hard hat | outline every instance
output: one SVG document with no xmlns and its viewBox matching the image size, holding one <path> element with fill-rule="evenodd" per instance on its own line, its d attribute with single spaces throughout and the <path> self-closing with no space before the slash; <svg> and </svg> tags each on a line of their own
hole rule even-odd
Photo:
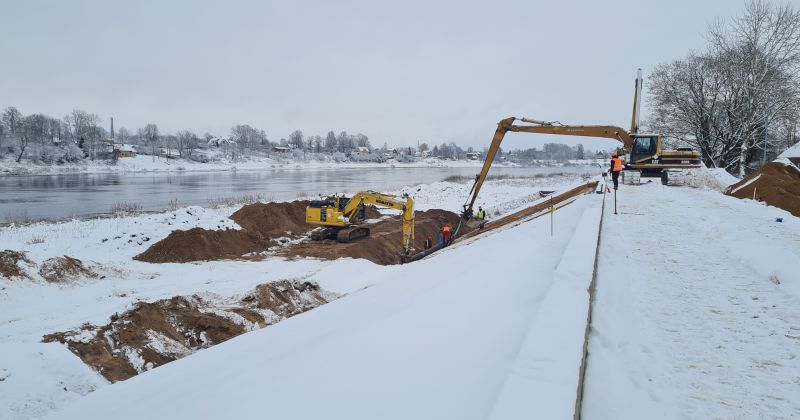
<svg viewBox="0 0 800 420">
<path fill-rule="evenodd" d="M 611 155 L 612 157 L 616 157 L 619 155 L 615 152 L 612 152 Z"/>
</svg>

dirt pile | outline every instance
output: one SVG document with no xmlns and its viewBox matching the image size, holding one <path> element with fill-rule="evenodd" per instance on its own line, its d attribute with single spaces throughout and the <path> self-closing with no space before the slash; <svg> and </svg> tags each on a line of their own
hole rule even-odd
<svg viewBox="0 0 800 420">
<path fill-rule="evenodd" d="M 316 283 L 284 280 L 260 285 L 243 299 L 209 299 L 196 296 L 179 296 L 150 303 L 146 302 L 136 303 L 133 308 L 121 314 L 113 314 L 110 324 L 99 326 L 86 324 L 76 330 L 54 333 L 43 337 L 43 342 L 60 342 L 67 345 L 71 351 L 109 380 L 113 382 L 127 379 L 140 373 L 181 358 L 201 349 L 209 347 L 251 330 L 273 324 L 336 299 L 338 295 L 322 290 Z"/>
<path fill-rule="evenodd" d="M 351 243 L 339 243 L 334 240 L 312 241 L 306 241 L 281 249 L 277 254 L 292 258 L 297 257 L 313 257 L 330 260 L 345 257 L 366 259 L 378 264 L 384 265 L 399 264 L 401 255 L 403 251 L 402 240 L 402 222 L 399 216 L 382 220 L 376 223 L 368 225 L 370 229 L 370 236 Z M 435 240 L 437 233 L 442 226 L 449 224 L 454 230 L 458 225 L 460 216 L 455 213 L 438 209 L 415 212 L 415 238 L 414 245 L 417 250 L 424 249 L 425 238 L 429 236 Z M 460 235 L 472 230 L 462 223 Z"/>
<path fill-rule="evenodd" d="M 144 252 L 134 257 L 134 259 L 146 262 L 155 263 L 183 262 L 239 258 L 245 254 L 266 249 L 269 245 L 269 241 L 243 230 L 208 230 L 200 228 L 194 228 L 189 230 L 176 230 L 172 232 L 164 239 L 155 243 Z"/>
<path fill-rule="evenodd" d="M 39 273 L 43 278 L 49 282 L 58 283 L 73 281 L 86 277 L 91 278 L 97 278 L 98 274 L 90 268 L 85 266 L 81 260 L 64 255 L 65 256 L 51 258 L 44 261 L 40 267 Z"/>
<path fill-rule="evenodd" d="M 760 171 L 751 174 L 737 183 L 727 187 L 725 194 L 744 199 L 755 199 L 785 210 L 796 216 L 800 217 L 800 169 L 789 163 L 772 162 L 763 166 Z"/>
<path fill-rule="evenodd" d="M 20 277 L 29 279 L 31 278 L 26 272 L 26 271 L 19 266 L 19 262 L 22 262 L 31 267 L 36 265 L 31 260 L 27 258 L 24 252 L 9 250 L 0 251 L 0 276 L 10 279 Z"/>
<path fill-rule="evenodd" d="M 155 243 L 144 252 L 133 258 L 137 260 L 153 263 L 185 262 L 240 258 L 245 254 L 264 251 L 276 244 L 276 239 L 284 237 L 294 239 L 314 228 L 305 223 L 305 211 L 308 201 L 299 201 L 280 203 L 256 203 L 244 206 L 229 217 L 241 226 L 243 230 L 208 230 L 200 228 L 173 231 L 164 239 Z M 366 207 L 366 219 L 378 218 L 382 215 L 374 207 Z"/>
</svg>

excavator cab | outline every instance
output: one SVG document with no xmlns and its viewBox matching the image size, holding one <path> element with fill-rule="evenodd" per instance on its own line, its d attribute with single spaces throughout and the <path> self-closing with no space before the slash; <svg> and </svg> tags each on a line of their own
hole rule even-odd
<svg viewBox="0 0 800 420">
<path fill-rule="evenodd" d="M 646 135 L 633 135 L 633 144 L 630 153 L 630 163 L 637 163 L 644 159 L 650 158 L 658 154 L 660 140 L 658 135 L 644 134 Z"/>
</svg>

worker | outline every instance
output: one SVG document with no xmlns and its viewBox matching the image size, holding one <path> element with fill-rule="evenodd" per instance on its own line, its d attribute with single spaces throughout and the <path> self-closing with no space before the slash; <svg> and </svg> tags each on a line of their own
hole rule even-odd
<svg viewBox="0 0 800 420">
<path fill-rule="evenodd" d="M 442 229 L 443 239 L 445 246 L 449 245 L 449 244 L 451 240 L 451 228 L 449 225 L 445 225 Z"/>
<path fill-rule="evenodd" d="M 477 213 L 477 219 L 481 220 L 485 220 L 486 216 L 485 210 L 481 207 L 483 206 L 479 206 Z"/>
<path fill-rule="evenodd" d="M 619 175 L 622 170 L 622 162 L 621 158 L 619 158 L 617 153 L 613 152 L 611 155 L 611 165 L 610 169 L 614 186 L 614 190 L 618 190 L 618 183 Z"/>
<path fill-rule="evenodd" d="M 433 245 L 433 241 L 431 237 L 429 236 L 427 236 L 425 241 L 424 248 L 426 250 L 430 249 Z"/>
</svg>

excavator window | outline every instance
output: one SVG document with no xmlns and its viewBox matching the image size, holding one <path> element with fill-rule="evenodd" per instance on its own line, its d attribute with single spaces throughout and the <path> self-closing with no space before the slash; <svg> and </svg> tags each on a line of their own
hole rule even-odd
<svg viewBox="0 0 800 420">
<path fill-rule="evenodd" d="M 637 158 L 649 156 L 653 155 L 657 153 L 657 137 L 653 136 L 649 136 L 645 137 L 635 137 L 631 155 L 632 160 L 636 160 Z"/>
</svg>

